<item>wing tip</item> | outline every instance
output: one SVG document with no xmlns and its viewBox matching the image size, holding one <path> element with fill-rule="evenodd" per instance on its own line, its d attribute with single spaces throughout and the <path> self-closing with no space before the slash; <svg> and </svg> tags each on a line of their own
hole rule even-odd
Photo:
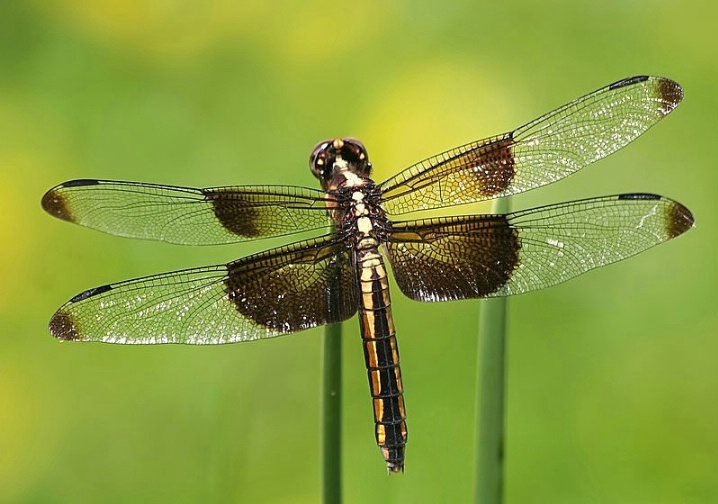
<svg viewBox="0 0 718 504">
<path fill-rule="evenodd" d="M 41 206 L 50 215 L 65 221 L 74 222 L 75 218 L 70 210 L 66 200 L 61 192 L 59 190 L 64 186 L 57 186 L 44 194 L 41 200 Z"/>
<path fill-rule="evenodd" d="M 684 95 L 683 88 L 676 82 L 670 79 L 662 77 L 658 77 L 656 82 L 657 90 L 662 106 L 661 111 L 663 115 L 666 115 L 678 106 L 682 100 Z"/>
<path fill-rule="evenodd" d="M 695 226 L 695 217 L 689 209 L 680 203 L 671 199 L 656 194 L 648 193 L 631 193 L 629 194 L 622 194 L 618 196 L 618 200 L 651 200 L 660 201 L 666 205 L 665 216 L 665 232 L 668 239 L 674 238 L 683 234 Z"/>
<path fill-rule="evenodd" d="M 669 238 L 674 238 L 682 234 L 695 227 L 695 218 L 691 211 L 683 205 L 675 201 L 670 200 L 670 205 L 667 211 L 666 233 L 668 234 Z"/>
<path fill-rule="evenodd" d="M 64 194 L 64 189 L 94 185 L 99 185 L 102 181 L 95 179 L 75 179 L 60 184 L 47 191 L 43 196 L 41 200 L 41 207 L 49 214 L 60 219 L 71 222 L 76 222 L 75 217 L 70 208 L 69 203 Z"/>
<path fill-rule="evenodd" d="M 666 115 L 676 108 L 683 98 L 684 93 L 682 88 L 678 83 L 671 79 L 664 77 L 643 75 L 639 75 L 622 79 L 613 83 L 608 86 L 609 89 L 613 90 L 646 82 L 650 82 L 654 87 L 654 91 L 661 105 L 659 109 L 662 115 Z"/>
<path fill-rule="evenodd" d="M 52 336 L 62 341 L 82 341 L 83 339 L 77 331 L 77 327 L 71 314 L 61 309 L 54 314 L 49 323 L 48 328 Z"/>
<path fill-rule="evenodd" d="M 54 314 L 49 323 L 48 327 L 49 331 L 55 338 L 65 341 L 82 341 L 87 340 L 79 332 L 77 323 L 71 312 L 67 308 L 73 304 L 80 302 L 86 299 L 112 290 L 113 286 L 108 284 L 83 291 L 72 298 Z"/>
</svg>

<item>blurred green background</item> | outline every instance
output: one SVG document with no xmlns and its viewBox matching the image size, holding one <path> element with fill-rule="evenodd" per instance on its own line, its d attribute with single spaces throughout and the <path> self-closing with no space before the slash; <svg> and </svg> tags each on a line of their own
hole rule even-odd
<svg viewBox="0 0 718 504">
<path fill-rule="evenodd" d="M 685 86 L 685 100 L 676 112 L 628 148 L 561 183 L 513 199 L 516 208 L 618 192 L 650 191 L 676 198 L 694 211 L 698 227 L 687 235 L 623 263 L 597 271 L 555 288 L 510 300 L 506 500 L 510 503 L 705 503 L 718 501 L 718 323 L 716 266 L 718 191 L 716 3 L 707 1 L 403 2 L 302 2 L 41 0 L 0 4 L 0 503 L 222 502 L 312 503 L 319 499 L 319 383 L 321 330 L 250 344 L 215 347 L 133 347 L 60 343 L 47 334 L 46 323 L 58 305 L 85 288 L 161 271 L 224 262 L 283 242 L 278 240 L 224 247 L 189 248 L 116 238 L 54 220 L 40 210 L 39 199 L 49 187 L 71 178 L 106 178 L 198 186 L 275 183 L 315 186 L 306 164 L 312 145 L 329 136 L 352 135 L 366 143 L 379 180 L 426 156 L 475 139 L 509 130 L 551 109 L 619 78 L 642 73 L 667 75 Z M 401 349 L 410 432 L 406 475 L 388 478 L 373 436 L 372 414 L 356 320 L 347 321 L 344 332 L 344 494 L 347 502 L 470 502 L 473 484 L 477 301 L 424 305 L 406 299 L 394 288 L 395 317 Z"/>
</svg>

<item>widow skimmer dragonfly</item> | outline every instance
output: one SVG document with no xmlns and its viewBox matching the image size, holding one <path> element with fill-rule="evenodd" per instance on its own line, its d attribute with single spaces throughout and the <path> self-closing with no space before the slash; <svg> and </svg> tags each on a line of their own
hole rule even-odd
<svg viewBox="0 0 718 504">
<path fill-rule="evenodd" d="M 55 313 L 48 326 L 52 335 L 62 340 L 133 344 L 221 344 L 268 338 L 346 320 L 358 313 L 374 413 L 376 439 L 390 472 L 403 471 L 407 432 L 403 388 L 384 257 L 388 259 L 399 289 L 413 300 L 433 302 L 520 294 L 560 283 L 590 270 L 618 261 L 690 230 L 695 220 L 686 206 L 655 194 L 623 194 L 579 200 L 505 214 L 469 215 L 405 221 L 389 220 L 390 216 L 481 201 L 519 193 L 559 180 L 627 145 L 675 108 L 683 97 L 682 87 L 663 77 L 638 76 L 621 80 L 567 104 L 511 132 L 463 145 L 421 161 L 379 184 L 370 179 L 371 167 L 365 147 L 353 138 L 335 138 L 318 143 L 310 157 L 310 170 L 320 181 L 322 190 L 290 186 L 249 186 L 196 188 L 104 180 L 70 180 L 51 189 L 42 198 L 42 207 L 54 217 L 116 235 L 190 245 L 222 244 L 334 227 L 332 232 L 215 266 L 187 269 L 96 287 L 74 296 Z"/>
</svg>

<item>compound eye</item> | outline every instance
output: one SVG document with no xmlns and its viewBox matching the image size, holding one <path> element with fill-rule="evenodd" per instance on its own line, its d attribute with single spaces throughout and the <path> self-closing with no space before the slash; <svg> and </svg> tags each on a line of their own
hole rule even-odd
<svg viewBox="0 0 718 504">
<path fill-rule="evenodd" d="M 343 146 L 342 153 L 347 161 L 352 162 L 360 172 L 368 175 L 371 169 L 371 165 L 369 162 L 367 152 L 365 147 L 359 140 L 349 137 L 341 139 L 343 140 Z"/>
<path fill-rule="evenodd" d="M 363 161 L 367 159 L 367 154 L 366 149 L 362 143 L 358 139 L 350 138 L 343 138 L 344 147 L 347 151 L 350 157 L 358 161 Z"/>
<path fill-rule="evenodd" d="M 311 170 L 315 177 L 321 180 L 328 166 L 330 166 L 329 153 L 329 149 L 332 145 L 332 141 L 322 141 L 315 146 L 311 153 L 309 162 Z"/>
</svg>

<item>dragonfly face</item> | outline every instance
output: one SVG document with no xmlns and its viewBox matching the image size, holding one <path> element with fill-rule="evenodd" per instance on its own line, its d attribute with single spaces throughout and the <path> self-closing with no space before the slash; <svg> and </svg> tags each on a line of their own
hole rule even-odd
<svg viewBox="0 0 718 504">
<path fill-rule="evenodd" d="M 342 171 L 347 171 L 361 178 L 369 178 L 371 170 L 371 164 L 368 159 L 367 151 L 362 143 L 355 139 L 349 138 L 334 138 L 318 143 L 313 150 L 310 156 L 310 168 L 312 172 L 320 181 L 322 187 L 325 191 L 330 188 L 332 178 Z"/>
<path fill-rule="evenodd" d="M 378 185 L 370 179 L 371 165 L 364 145 L 350 137 L 321 141 L 312 152 L 309 166 L 324 190 L 279 185 L 196 188 L 89 179 L 66 182 L 48 191 L 42 199 L 43 208 L 54 217 L 117 235 L 191 245 L 221 244 L 322 229 L 334 224 L 335 230 L 312 240 L 301 241 L 219 265 L 171 272 L 97 287 L 78 294 L 59 309 L 49 322 L 50 333 L 62 340 L 136 344 L 182 343 L 189 344 L 233 343 L 278 336 L 358 316 L 373 407 L 376 439 L 391 473 L 403 470 L 407 431 L 403 387 L 385 261 L 389 261 L 401 292 L 414 300 L 433 302 L 519 294 L 555 285 L 593 269 L 627 258 L 692 228 L 694 217 L 682 204 L 656 194 L 634 193 L 590 198 L 498 215 L 471 215 L 403 221 L 389 219 L 406 213 L 476 202 L 526 191 L 561 179 L 628 144 L 670 112 L 682 99 L 682 88 L 673 81 L 660 77 L 637 76 L 615 82 L 507 133 L 460 146 L 417 163 Z"/>
</svg>

